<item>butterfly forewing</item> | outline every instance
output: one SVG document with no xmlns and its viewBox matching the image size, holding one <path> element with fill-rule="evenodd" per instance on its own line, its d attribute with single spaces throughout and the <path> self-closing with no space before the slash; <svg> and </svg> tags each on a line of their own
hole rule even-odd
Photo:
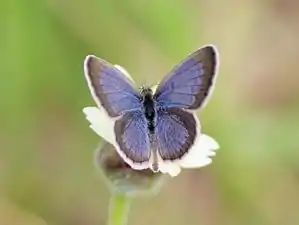
<svg viewBox="0 0 299 225">
<path fill-rule="evenodd" d="M 206 46 L 199 49 L 193 53 L 185 60 L 171 71 L 162 81 L 159 85 L 157 89 L 155 94 L 155 98 L 159 106 L 168 108 L 173 107 L 182 108 L 192 110 L 198 109 L 202 107 L 211 90 L 215 76 L 217 63 L 217 52 L 214 46 Z"/>
<path fill-rule="evenodd" d="M 98 104 L 104 108 L 110 117 L 116 117 L 122 115 L 126 112 L 140 109 L 141 107 L 140 101 L 131 81 L 118 69 L 111 64 L 105 61 L 94 56 L 88 56 L 85 60 L 85 75 L 89 85 L 92 94 L 95 100 Z"/>
<path fill-rule="evenodd" d="M 185 155 L 194 143 L 197 136 L 197 123 L 195 118 L 193 114 L 177 108 L 169 108 L 162 110 L 158 110 L 157 115 L 157 121 L 155 133 L 157 144 L 157 149 L 162 160 L 175 160 L 180 158 Z"/>
</svg>

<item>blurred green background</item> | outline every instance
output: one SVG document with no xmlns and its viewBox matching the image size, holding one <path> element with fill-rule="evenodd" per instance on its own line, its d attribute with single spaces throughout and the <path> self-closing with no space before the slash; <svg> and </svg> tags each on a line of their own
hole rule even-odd
<svg viewBox="0 0 299 225">
<path fill-rule="evenodd" d="M 59 0 L 0 0 L 0 100 L 1 104 L 0 149 L 0 225 L 93 225 L 106 223 L 109 198 L 109 191 L 94 166 L 92 158 L 99 139 L 89 128 L 82 112 L 82 107 L 94 105 L 83 75 L 83 60 L 87 54 L 93 54 L 126 68 L 139 85 L 155 83 L 188 54 L 204 44 L 214 43 L 219 49 L 221 62 L 218 80 L 210 103 L 199 115 L 204 132 L 214 137 L 222 145 L 212 164 L 204 169 L 185 171 L 165 184 L 159 194 L 153 198 L 137 199 L 133 203 L 129 224 L 144 225 L 182 225 L 219 225 L 294 225 L 299 224 L 299 64 L 299 2 L 290 0 L 242 1 L 232 0 L 214 1 L 128 0 L 124 1 L 110 0 L 63 1 Z"/>
</svg>

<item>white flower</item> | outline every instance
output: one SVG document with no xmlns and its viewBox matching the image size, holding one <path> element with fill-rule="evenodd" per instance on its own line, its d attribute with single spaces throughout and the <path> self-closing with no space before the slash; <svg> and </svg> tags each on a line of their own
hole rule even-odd
<svg viewBox="0 0 299 225">
<path fill-rule="evenodd" d="M 203 134 L 198 134 L 200 135 L 196 142 L 185 156 L 180 159 L 173 161 L 163 161 L 161 158 L 159 161 L 159 168 L 162 173 L 167 173 L 171 176 L 176 176 L 180 173 L 182 168 L 197 168 L 201 167 L 206 166 L 212 162 L 211 157 L 215 155 L 215 150 L 219 149 L 218 143 L 211 137 L 207 135 Z M 108 116 L 104 111 L 97 107 L 85 107 L 83 111 L 87 119 L 90 123 L 90 128 L 100 136 L 110 143 L 114 146 L 116 146 L 116 140 L 114 130 L 114 125 L 115 121 Z M 121 66 L 115 66 L 120 70 L 127 76 L 132 79 L 128 73 Z"/>
</svg>

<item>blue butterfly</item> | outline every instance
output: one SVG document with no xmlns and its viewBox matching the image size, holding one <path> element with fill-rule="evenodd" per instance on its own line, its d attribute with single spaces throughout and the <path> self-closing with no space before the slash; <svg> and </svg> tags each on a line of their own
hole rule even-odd
<svg viewBox="0 0 299 225">
<path fill-rule="evenodd" d="M 87 56 L 85 60 L 85 75 L 93 97 L 97 104 L 107 113 L 110 118 L 114 120 L 114 131 L 115 135 L 116 149 L 126 162 L 135 168 L 144 169 L 149 167 L 155 172 L 159 172 L 159 163 L 178 160 L 185 156 L 196 141 L 200 135 L 199 123 L 194 112 L 203 107 L 211 93 L 215 80 L 218 64 L 218 55 L 216 47 L 209 45 L 201 48 L 190 55 L 170 72 L 161 82 L 155 91 L 151 88 L 147 87 L 143 87 L 138 90 L 134 87 L 134 83 L 120 70 L 113 65 L 103 60 L 92 55 Z"/>
</svg>

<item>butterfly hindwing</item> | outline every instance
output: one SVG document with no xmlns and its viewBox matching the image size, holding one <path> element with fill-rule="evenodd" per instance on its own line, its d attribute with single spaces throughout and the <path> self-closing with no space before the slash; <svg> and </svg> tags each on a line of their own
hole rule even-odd
<svg viewBox="0 0 299 225">
<path fill-rule="evenodd" d="M 162 160 L 174 160 L 179 159 L 184 156 L 193 145 L 197 137 L 198 127 L 197 122 L 193 114 L 178 108 L 168 108 L 166 109 L 157 111 L 157 122 L 155 132 L 155 137 L 157 145 L 157 149 Z"/>
<path fill-rule="evenodd" d="M 116 136 L 116 141 L 120 151 L 120 154 L 123 155 L 128 164 L 132 166 L 137 165 L 137 167 L 141 165 L 148 165 L 149 160 L 150 156 L 149 139 L 146 119 L 142 111 L 137 110 L 137 111 L 128 112 L 120 118 L 121 119 L 116 120 L 114 129 Z"/>
<path fill-rule="evenodd" d="M 159 85 L 157 89 L 155 94 L 155 98 L 161 107 L 174 107 L 187 109 L 192 110 L 198 109 L 202 107 L 212 88 L 215 76 L 217 63 L 217 50 L 212 46 L 206 46 L 199 49 L 193 53 L 185 60 L 171 71 L 162 81 Z"/>
<path fill-rule="evenodd" d="M 85 62 L 85 75 L 89 85 L 92 94 L 95 100 L 99 105 L 103 107 L 110 117 L 116 117 L 124 114 L 125 112 L 138 109 L 141 107 L 139 97 L 138 99 L 138 94 L 133 87 L 133 84 L 121 71 L 111 64 L 105 61 L 94 56 L 91 55 L 86 57 Z"/>
</svg>

